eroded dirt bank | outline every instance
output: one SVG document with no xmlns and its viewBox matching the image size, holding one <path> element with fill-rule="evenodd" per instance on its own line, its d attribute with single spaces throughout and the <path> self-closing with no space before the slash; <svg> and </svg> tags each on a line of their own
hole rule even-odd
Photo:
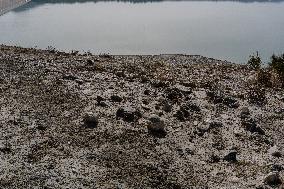
<svg viewBox="0 0 284 189">
<path fill-rule="evenodd" d="M 0 188 L 144 188 L 163 188 L 167 189 L 194 188 L 280 188 L 284 172 L 283 150 L 284 144 L 284 89 L 260 88 L 254 86 L 254 71 L 242 65 L 238 65 L 199 56 L 173 55 L 147 56 L 113 56 L 107 55 L 95 56 L 87 54 L 68 53 L 0 46 Z M 265 96 L 255 95 L 260 89 Z"/>
</svg>

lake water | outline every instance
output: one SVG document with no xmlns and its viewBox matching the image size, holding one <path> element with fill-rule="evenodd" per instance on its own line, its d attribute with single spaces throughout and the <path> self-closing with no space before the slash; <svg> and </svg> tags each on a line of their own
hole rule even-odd
<svg viewBox="0 0 284 189">
<path fill-rule="evenodd" d="M 205 1 L 122 1 L 62 0 L 32 0 L 30 3 L 0 16 L 0 43 L 28 47 L 46 48 L 52 46 L 58 49 L 68 51 L 72 50 L 89 51 L 94 53 L 127 54 L 171 54 L 175 53 L 198 54 L 219 59 L 224 59 L 235 62 L 242 63 L 247 61 L 249 54 L 258 51 L 266 60 L 274 53 L 284 53 L 284 2 L 280 0 L 267 2 Z"/>
</svg>

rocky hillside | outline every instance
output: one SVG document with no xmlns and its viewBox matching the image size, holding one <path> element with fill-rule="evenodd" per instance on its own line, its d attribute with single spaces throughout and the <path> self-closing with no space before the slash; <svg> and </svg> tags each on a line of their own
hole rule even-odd
<svg viewBox="0 0 284 189">
<path fill-rule="evenodd" d="M 142 56 L 119 56 L 82 54 L 19 48 L 15 47 L 0 46 L 0 179 L 0 188 L 74 188 L 144 189 L 148 188 L 169 189 L 212 188 L 259 188 L 281 188 L 284 174 L 284 89 L 267 88 L 256 85 L 255 72 L 243 65 L 239 65 L 200 56 L 178 55 Z"/>
</svg>

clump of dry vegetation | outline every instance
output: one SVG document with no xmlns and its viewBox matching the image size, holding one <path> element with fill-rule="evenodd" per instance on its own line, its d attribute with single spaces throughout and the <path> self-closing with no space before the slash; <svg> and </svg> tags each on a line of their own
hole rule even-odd
<svg viewBox="0 0 284 189">
<path fill-rule="evenodd" d="M 252 55 L 248 61 L 247 66 L 248 64 L 248 67 L 256 71 L 256 83 L 254 84 L 264 87 L 275 87 L 273 88 L 280 87 L 284 87 L 284 54 L 278 56 L 276 55 L 272 55 L 271 60 L 267 67 L 262 68 L 262 61 L 258 53 L 256 55 Z"/>
</svg>

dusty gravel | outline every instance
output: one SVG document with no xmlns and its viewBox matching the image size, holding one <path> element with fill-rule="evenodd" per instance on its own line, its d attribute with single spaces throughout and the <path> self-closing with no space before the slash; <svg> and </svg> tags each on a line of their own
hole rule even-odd
<svg viewBox="0 0 284 189">
<path fill-rule="evenodd" d="M 284 90 L 279 88 L 261 88 L 265 93 L 265 98 L 250 99 L 255 91 L 255 72 L 245 66 L 195 55 L 120 56 L 83 54 L 19 48 L 1 45 L 0 53 L 0 188 L 111 188 L 142 188 L 181 189 L 196 188 L 280 188 L 284 171 Z"/>
</svg>

